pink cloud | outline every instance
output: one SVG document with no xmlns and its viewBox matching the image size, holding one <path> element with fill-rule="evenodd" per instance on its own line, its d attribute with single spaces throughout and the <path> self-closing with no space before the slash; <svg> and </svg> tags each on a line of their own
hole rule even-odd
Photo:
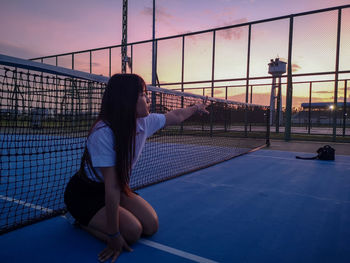
<svg viewBox="0 0 350 263">
<path fill-rule="evenodd" d="M 156 7 L 156 13 L 155 17 L 157 22 L 166 21 L 167 21 L 170 19 L 174 19 L 175 17 L 167 10 L 163 7 Z M 144 7 L 144 9 L 139 13 L 142 15 L 150 16 L 153 17 L 153 8 L 151 7 Z"/>
<path fill-rule="evenodd" d="M 32 49 L 27 48 L 17 44 L 9 43 L 2 41 L 0 41 L 0 54 L 6 54 L 6 55 L 18 57 L 28 59 L 33 57 L 40 56 L 40 54 Z"/>
<path fill-rule="evenodd" d="M 296 72 L 300 69 L 302 69 L 300 68 L 302 67 L 297 64 L 293 63 L 292 66 L 292 72 Z"/>
<path fill-rule="evenodd" d="M 4 13 L 1 18 L 11 24 L 10 29 L 8 26 L 0 28 L 0 35 L 6 35 L 8 40 L 17 45 L 20 49 L 34 50 L 38 50 L 38 53 L 32 55 L 37 56 L 48 55 L 81 50 L 116 44 L 120 44 L 121 34 L 118 30 L 115 32 L 115 25 L 121 24 L 121 20 L 113 10 L 103 10 L 103 13 L 96 10 L 84 8 L 84 12 L 77 16 L 73 22 L 69 19 L 64 20 L 60 17 L 39 16 L 29 13 L 24 10 L 17 10 L 16 15 Z"/>
<path fill-rule="evenodd" d="M 246 29 L 245 27 L 238 27 L 236 28 L 235 28 L 224 30 L 219 31 L 225 39 L 229 40 L 232 39 L 239 40 L 243 36 Z M 233 25 L 240 24 L 248 22 L 248 19 L 246 18 L 235 20 L 226 22 L 219 26 L 222 27 Z"/>
</svg>

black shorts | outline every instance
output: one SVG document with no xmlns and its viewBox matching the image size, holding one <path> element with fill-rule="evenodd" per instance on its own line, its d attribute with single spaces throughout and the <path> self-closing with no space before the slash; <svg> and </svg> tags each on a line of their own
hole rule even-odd
<svg viewBox="0 0 350 263">
<path fill-rule="evenodd" d="M 96 182 L 89 179 L 85 174 L 81 174 L 78 172 L 71 178 L 66 187 L 64 195 L 64 201 L 66 205 L 68 210 L 71 214 L 77 221 L 81 225 L 87 226 L 92 218 L 99 210 L 105 206 L 105 192 L 104 183 Z"/>
</svg>

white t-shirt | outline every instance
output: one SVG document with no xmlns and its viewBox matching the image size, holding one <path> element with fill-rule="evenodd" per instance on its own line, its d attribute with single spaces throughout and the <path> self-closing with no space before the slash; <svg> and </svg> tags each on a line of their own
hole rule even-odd
<svg viewBox="0 0 350 263">
<path fill-rule="evenodd" d="M 110 167 L 116 165 L 116 161 L 115 142 L 114 135 L 111 129 L 102 121 L 99 121 L 95 126 L 93 131 L 90 135 L 87 140 L 87 146 L 89 153 L 91 157 L 92 164 L 99 177 L 97 179 L 93 172 L 87 164 L 85 164 L 85 171 L 87 176 L 94 181 L 101 182 L 103 179 L 102 173 L 98 167 Z M 155 132 L 164 127 L 166 119 L 164 114 L 150 114 L 146 117 L 137 119 L 136 129 L 135 148 L 135 156 L 132 163 L 132 168 L 139 158 L 145 143 L 146 139 L 155 133 Z"/>
</svg>

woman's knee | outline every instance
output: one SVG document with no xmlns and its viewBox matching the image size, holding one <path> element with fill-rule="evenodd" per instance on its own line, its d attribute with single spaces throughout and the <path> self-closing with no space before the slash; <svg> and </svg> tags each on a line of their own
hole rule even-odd
<svg viewBox="0 0 350 263">
<path fill-rule="evenodd" d="M 142 234 L 149 236 L 153 235 L 154 234 L 158 231 L 159 225 L 157 214 L 153 214 L 149 216 L 148 216 L 146 220 L 145 219 L 142 226 L 143 230 Z"/>
<path fill-rule="evenodd" d="M 124 238 L 127 242 L 128 244 L 132 244 L 136 242 L 140 239 L 141 235 L 143 232 L 143 228 L 140 222 L 135 218 L 136 219 L 128 222 L 123 222 L 121 225 L 121 232 Z"/>
</svg>

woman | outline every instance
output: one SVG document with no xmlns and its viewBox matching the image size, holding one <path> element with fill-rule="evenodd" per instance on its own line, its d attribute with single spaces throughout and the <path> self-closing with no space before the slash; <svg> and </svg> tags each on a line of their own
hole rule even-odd
<svg viewBox="0 0 350 263">
<path fill-rule="evenodd" d="M 157 215 L 151 205 L 138 195 L 131 191 L 129 185 L 130 171 L 137 161 L 147 138 L 160 129 L 168 125 L 177 125 L 195 113 L 207 113 L 204 104 L 198 104 L 187 108 L 175 110 L 165 114 L 149 114 L 149 100 L 146 94 L 146 85 L 142 78 L 134 74 L 116 74 L 110 78 L 102 99 L 101 109 L 98 118 L 89 133 L 79 172 L 73 176 L 66 187 L 65 196 L 65 201 L 68 210 L 81 226 L 90 233 L 107 243 L 107 247 L 99 254 L 99 260 L 103 262 L 111 258 L 113 263 L 123 250 L 131 251 L 130 245 L 136 242 L 142 234 L 150 236 L 158 230 L 158 220 Z"/>
</svg>

